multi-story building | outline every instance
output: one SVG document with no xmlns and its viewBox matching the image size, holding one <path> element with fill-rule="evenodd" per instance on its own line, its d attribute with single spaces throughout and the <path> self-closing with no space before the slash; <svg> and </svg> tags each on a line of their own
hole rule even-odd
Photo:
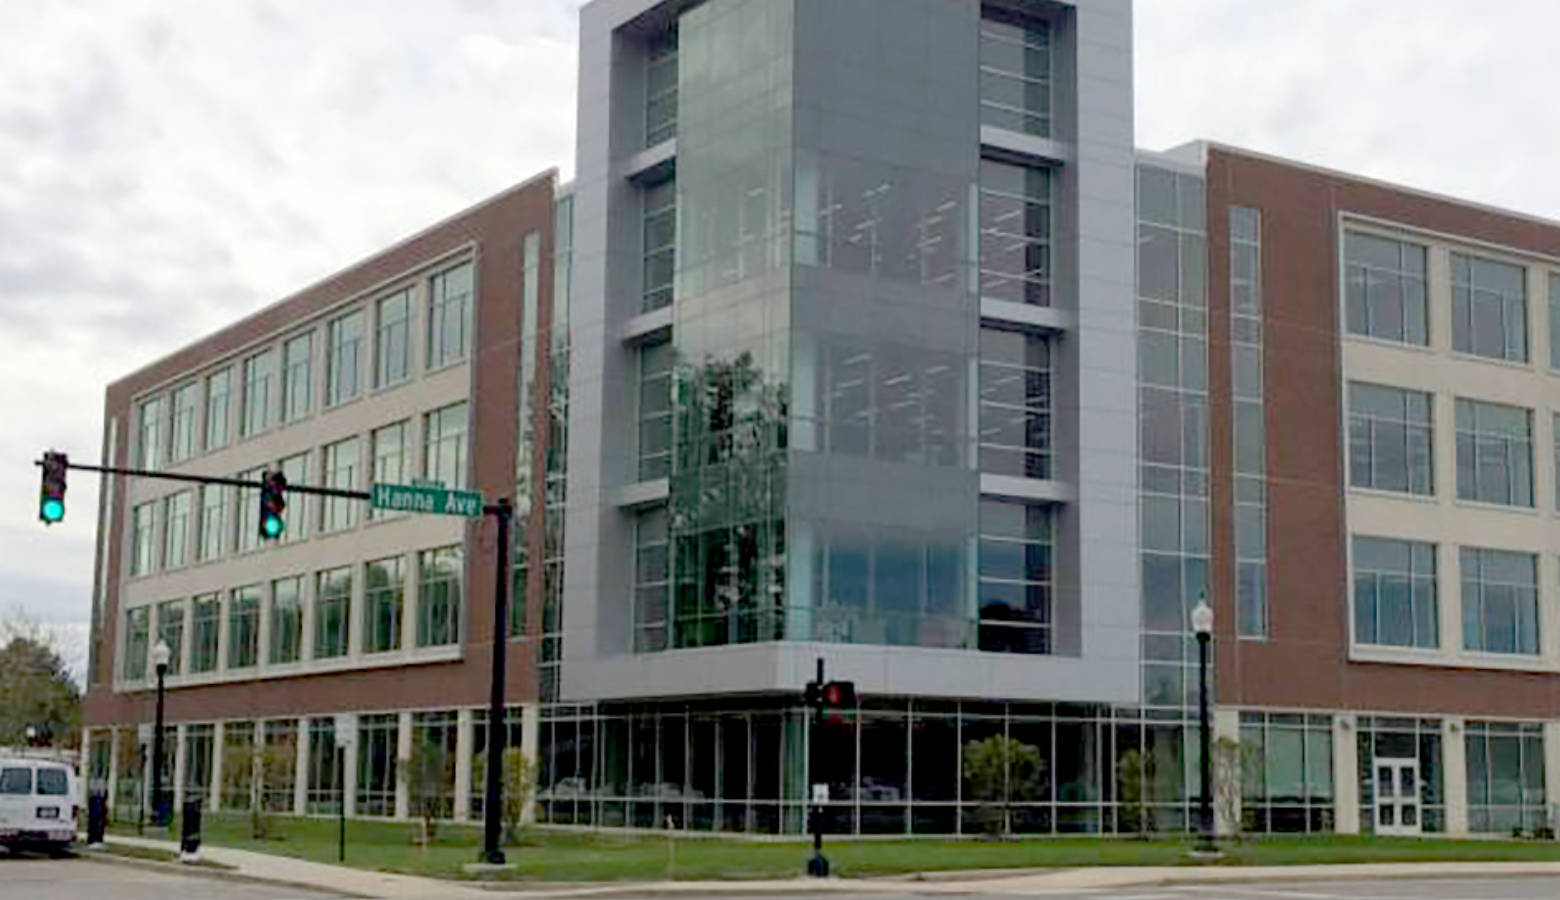
<svg viewBox="0 0 1560 900">
<path fill-rule="evenodd" d="M 1040 777 L 1009 787 L 1018 831 L 1070 833 L 1124 829 L 1121 759 L 1135 751 L 1158 827 L 1187 828 L 1197 791 L 1197 650 L 1187 613 L 1204 598 L 1216 610 L 1215 725 L 1249 831 L 1504 832 L 1541 825 L 1559 796 L 1560 703 L 1560 400 L 1560 225 L 1214 145 L 1134 150 L 1130 0 L 597 0 L 581 10 L 576 181 L 539 177 L 109 387 L 105 459 L 223 476 L 280 467 L 292 481 L 356 487 L 423 476 L 518 502 L 510 687 L 516 741 L 541 761 L 537 814 L 553 823 L 797 833 L 814 783 L 830 784 L 830 829 L 851 833 L 976 831 L 980 808 L 961 772 L 967 744 L 1001 734 L 1039 749 Z M 249 802 L 218 747 L 291 746 L 292 775 L 263 792 L 279 809 L 330 810 L 343 787 L 354 815 L 406 815 L 407 787 L 393 772 L 424 745 L 451 756 L 449 814 L 471 818 L 492 630 L 492 526 L 404 514 L 383 521 L 349 500 L 293 508 L 285 542 L 259 547 L 251 492 L 122 479 L 104 494 L 89 710 L 90 764 L 134 807 L 150 706 L 148 649 L 160 634 L 177 653 L 168 696 L 174 785 L 224 804 Z M 800 701 L 818 659 L 861 692 L 860 710 L 814 728 Z M 336 721 L 357 735 L 343 785 L 327 762 Z"/>
</svg>

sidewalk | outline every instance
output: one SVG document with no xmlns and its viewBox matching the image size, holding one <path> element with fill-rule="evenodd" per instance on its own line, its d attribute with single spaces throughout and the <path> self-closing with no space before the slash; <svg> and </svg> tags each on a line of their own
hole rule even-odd
<svg viewBox="0 0 1560 900">
<path fill-rule="evenodd" d="M 779 895 L 803 893 L 886 893 L 928 895 L 969 894 L 1040 895 L 1141 886 L 1211 883 L 1426 878 L 1477 878 L 1523 876 L 1560 876 L 1560 862 L 1497 862 L 1401 863 L 1274 866 L 1107 867 L 1035 870 L 993 870 L 863 879 L 808 879 L 594 883 L 579 884 L 491 882 L 479 885 L 371 871 L 215 846 L 202 846 L 201 857 L 231 869 L 192 869 L 192 874 L 260 881 L 338 893 L 344 896 L 420 900 L 436 898 L 481 898 L 496 900 L 506 895 L 536 900 L 622 896 L 654 896 Z M 177 842 L 113 834 L 112 843 L 176 852 Z"/>
</svg>

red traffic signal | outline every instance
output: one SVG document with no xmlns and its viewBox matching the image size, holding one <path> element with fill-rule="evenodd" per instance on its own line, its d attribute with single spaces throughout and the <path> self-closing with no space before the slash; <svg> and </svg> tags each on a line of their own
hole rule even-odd
<svg viewBox="0 0 1560 900">
<path fill-rule="evenodd" d="M 821 684 L 816 681 L 807 683 L 804 695 L 806 706 L 828 709 L 842 709 L 856 707 L 857 699 L 854 683 L 849 681 L 833 681 Z"/>
<path fill-rule="evenodd" d="M 65 512 L 66 475 L 68 467 L 68 459 L 66 454 L 49 450 L 42 456 L 42 478 L 40 492 L 39 518 L 48 526 L 63 520 Z"/>
<path fill-rule="evenodd" d="M 286 528 L 283 514 L 286 508 L 285 491 L 287 487 L 287 481 L 284 474 L 278 470 L 264 474 L 261 487 L 260 514 L 258 529 L 259 536 L 265 540 L 274 540 L 280 537 Z"/>
</svg>

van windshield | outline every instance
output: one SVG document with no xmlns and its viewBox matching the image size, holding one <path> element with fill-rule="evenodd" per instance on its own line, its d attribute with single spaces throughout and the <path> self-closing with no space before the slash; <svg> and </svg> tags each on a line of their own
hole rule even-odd
<svg viewBox="0 0 1560 900">
<path fill-rule="evenodd" d="M 37 772 L 37 794 L 62 796 L 68 794 L 68 779 L 66 770 L 51 768 L 39 768 Z"/>
<path fill-rule="evenodd" d="M 0 770 L 0 795 L 30 795 L 32 791 L 32 768 L 7 767 Z"/>
</svg>

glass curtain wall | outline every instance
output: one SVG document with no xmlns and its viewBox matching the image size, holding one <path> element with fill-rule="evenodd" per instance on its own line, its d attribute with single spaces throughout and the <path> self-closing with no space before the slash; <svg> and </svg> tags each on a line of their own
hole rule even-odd
<svg viewBox="0 0 1560 900">
<path fill-rule="evenodd" d="M 1356 723 L 1357 759 L 1361 833 L 1373 833 L 1377 819 L 1375 797 L 1375 762 L 1377 758 L 1418 760 L 1421 809 L 1420 813 L 1422 832 L 1437 833 L 1446 831 L 1446 819 L 1442 761 L 1441 720 L 1427 719 L 1359 716 Z"/>
</svg>

